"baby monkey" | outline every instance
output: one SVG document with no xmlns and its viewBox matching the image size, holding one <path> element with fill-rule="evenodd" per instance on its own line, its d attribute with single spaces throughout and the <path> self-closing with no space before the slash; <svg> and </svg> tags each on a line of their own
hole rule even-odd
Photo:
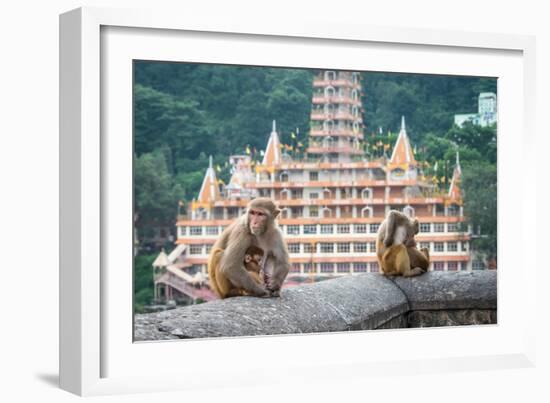
<svg viewBox="0 0 550 403">
<path fill-rule="evenodd" d="M 261 274 L 261 263 L 263 258 L 264 252 L 260 247 L 254 245 L 250 245 L 245 252 L 244 261 L 244 265 L 249 274 L 257 284 L 262 285 L 264 284 Z M 236 288 L 231 288 L 227 296 L 229 297 L 251 295 L 244 290 Z"/>
</svg>

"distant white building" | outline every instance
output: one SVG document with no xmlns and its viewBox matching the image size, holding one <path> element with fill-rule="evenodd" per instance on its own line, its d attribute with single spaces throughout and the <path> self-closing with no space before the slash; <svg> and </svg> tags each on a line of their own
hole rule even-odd
<svg viewBox="0 0 550 403">
<path fill-rule="evenodd" d="M 464 123 L 468 121 L 476 125 L 482 126 L 484 127 L 496 124 L 498 115 L 497 110 L 497 97 L 495 93 L 489 92 L 479 93 L 478 104 L 478 113 L 472 114 L 460 114 L 454 115 L 454 122 L 457 126 L 462 127 Z"/>
</svg>

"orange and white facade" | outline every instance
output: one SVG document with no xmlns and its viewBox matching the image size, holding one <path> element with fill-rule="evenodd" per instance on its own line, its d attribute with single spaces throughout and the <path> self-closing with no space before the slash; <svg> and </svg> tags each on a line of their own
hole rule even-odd
<svg viewBox="0 0 550 403">
<path fill-rule="evenodd" d="M 248 155 L 229 156 L 233 174 L 230 183 L 220 188 L 212 163 L 207 170 L 199 195 L 189 206 L 187 215 L 177 221 L 177 244 L 185 245 L 183 255 L 185 266 L 206 275 L 206 264 L 210 248 L 226 226 L 243 213 L 250 198 L 263 196 L 273 198 L 282 210 L 278 223 L 283 232 L 289 250 L 292 266 L 289 278 L 345 275 L 379 271 L 374 248 L 378 228 L 389 209 L 396 209 L 419 219 L 420 231 L 416 238 L 418 247 L 429 247 L 431 254 L 431 270 L 471 270 L 470 253 L 470 233 L 459 231 L 459 224 L 464 221 L 460 185 L 461 172 L 458 157 L 450 188 L 437 193 L 431 181 L 423 175 L 408 138 L 404 119 L 390 158 L 371 160 L 366 158 L 362 147 L 363 133 L 361 90 L 358 72 L 322 71 L 314 78 L 310 134 L 305 158 L 296 161 L 284 152 L 274 123 L 261 163 L 254 163 Z"/>
</svg>

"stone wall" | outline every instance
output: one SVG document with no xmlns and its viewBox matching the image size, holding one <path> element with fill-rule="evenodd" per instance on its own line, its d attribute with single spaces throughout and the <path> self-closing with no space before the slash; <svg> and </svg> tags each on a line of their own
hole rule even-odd
<svg viewBox="0 0 550 403">
<path fill-rule="evenodd" d="M 497 296 L 496 271 L 478 271 L 474 272 L 430 272 L 414 278 L 389 278 L 373 273 L 355 276 L 349 276 L 283 289 L 280 298 L 237 297 L 155 313 L 135 315 L 135 341 L 162 340 L 183 338 L 226 337 L 253 335 L 264 335 L 392 328 L 482 324 L 496 323 Z"/>
</svg>

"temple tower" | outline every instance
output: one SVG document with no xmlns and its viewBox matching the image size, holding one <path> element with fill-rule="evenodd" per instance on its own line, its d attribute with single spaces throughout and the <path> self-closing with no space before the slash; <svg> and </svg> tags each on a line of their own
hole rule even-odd
<svg viewBox="0 0 550 403">
<path fill-rule="evenodd" d="M 364 153 L 360 143 L 363 138 L 363 129 L 360 75 L 356 72 L 322 70 L 315 77 L 313 83 L 313 90 L 310 137 L 307 152 L 309 159 L 318 160 L 325 162 L 349 162 L 363 157 Z"/>
</svg>

